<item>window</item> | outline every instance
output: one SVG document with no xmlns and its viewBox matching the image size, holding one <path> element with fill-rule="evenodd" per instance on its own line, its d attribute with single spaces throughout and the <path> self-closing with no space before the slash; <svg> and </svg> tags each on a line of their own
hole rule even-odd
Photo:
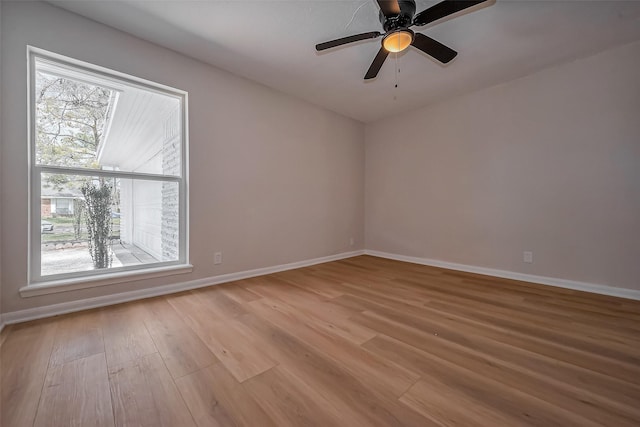
<svg viewBox="0 0 640 427">
<path fill-rule="evenodd" d="M 177 270 L 187 265 L 186 109 L 187 93 L 34 48 L 29 48 L 30 96 L 30 288 L 86 281 L 108 281 L 108 277 L 125 277 L 131 274 Z"/>
</svg>

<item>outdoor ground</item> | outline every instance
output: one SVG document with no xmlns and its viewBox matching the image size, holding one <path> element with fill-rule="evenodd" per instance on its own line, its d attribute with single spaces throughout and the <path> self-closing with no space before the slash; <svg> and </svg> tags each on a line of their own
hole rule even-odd
<svg viewBox="0 0 640 427">
<path fill-rule="evenodd" d="M 77 241 L 74 231 L 73 222 L 73 217 L 57 217 L 55 218 L 43 218 L 43 220 L 51 223 L 55 226 L 52 232 L 46 231 L 41 233 L 42 239 L 42 243 L 46 244 L 53 243 L 61 243 Z M 119 238 L 120 234 L 120 218 L 112 218 L 112 237 L 115 239 Z M 83 223 L 81 227 L 81 231 L 80 240 L 86 241 L 88 238 L 86 230 L 86 225 Z"/>
<path fill-rule="evenodd" d="M 41 271 L 42 276 L 82 271 L 87 271 L 95 269 L 86 243 L 87 239 L 84 226 L 80 241 L 75 239 L 72 218 L 62 218 L 48 218 L 44 220 L 54 224 L 53 232 L 42 232 Z M 155 258 L 133 245 L 124 244 L 119 241 L 119 218 L 113 218 L 113 255 L 112 268 L 130 265 L 158 262 Z"/>
</svg>

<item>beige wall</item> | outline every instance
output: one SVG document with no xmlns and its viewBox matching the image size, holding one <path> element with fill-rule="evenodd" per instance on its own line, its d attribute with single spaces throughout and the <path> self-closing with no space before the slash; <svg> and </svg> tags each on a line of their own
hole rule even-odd
<svg viewBox="0 0 640 427">
<path fill-rule="evenodd" d="M 323 256 L 362 248 L 366 236 L 367 249 L 640 290 L 640 251 L 640 82 L 640 43 L 627 45 L 405 115 L 366 126 L 107 27 L 41 3 L 2 3 L 0 65 L 3 112 L 0 131 L 1 237 L 0 310 L 4 312 L 156 286 Z M 27 254 L 26 43 L 182 89 L 190 92 L 191 262 L 195 265 L 194 273 L 38 297 L 21 298 L 17 290 L 27 282 Z M 534 264 L 522 263 L 522 250 L 534 250 Z M 213 251 L 224 251 L 224 264 L 213 266 Z M 356 246 L 349 246 L 349 237 L 355 237 Z"/>
<path fill-rule="evenodd" d="M 3 190 L 2 181 L 2 173 L 0 173 L 0 329 L 2 324 L 2 312 L 3 314 L 2 305 L 2 266 L 3 262 L 2 251 L 2 244 L 1 246 L 3 230 L 1 218 L 2 218 L 2 194 Z M 2 165 L 2 149 L 4 142 L 2 131 L 2 120 L 0 119 L 0 165 Z M 2 26 L 2 14 L 3 4 L 0 0 L 0 44 L 1 46 Z M 0 118 L 2 117 L 2 106 L 4 95 L 2 92 L 2 87 L 0 84 Z M 2 79 L 1 75 L 2 71 L 2 56 L 0 53 L 0 80 Z"/>
<path fill-rule="evenodd" d="M 2 118 L 2 183 L 2 307 L 4 312 L 149 287 L 309 259 L 363 248 L 364 160 L 364 126 L 357 122 L 243 79 L 113 29 L 45 4 L 31 2 L 3 3 L 2 50 L 2 100 L 5 107 Z M 27 44 L 189 91 L 190 135 L 190 253 L 194 271 L 190 274 L 22 299 L 17 290 L 27 282 L 27 127 L 26 122 Z M 224 263 L 218 266 L 212 265 L 214 251 L 224 251 Z M 351 237 L 355 238 L 355 246 L 348 244 Z"/>
<path fill-rule="evenodd" d="M 452 100 L 408 115 L 371 124 L 366 127 L 365 233 L 367 249 L 458 263 L 625 288 L 640 289 L 640 62 L 640 41 Z M 534 264 L 523 264 L 523 250 L 534 250 Z"/>
</svg>

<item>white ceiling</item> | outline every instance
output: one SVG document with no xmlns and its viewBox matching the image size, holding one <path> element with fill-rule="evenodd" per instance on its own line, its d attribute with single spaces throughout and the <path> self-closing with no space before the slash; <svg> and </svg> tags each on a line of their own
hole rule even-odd
<svg viewBox="0 0 640 427">
<path fill-rule="evenodd" d="M 131 1 L 51 1 L 61 7 L 169 48 L 363 122 L 368 122 L 430 104 L 443 99 L 526 75 L 546 67 L 605 49 L 609 47 L 640 39 L 640 1 L 559 1 L 499 0 L 492 6 L 418 30 L 458 51 L 458 57 L 445 67 L 413 48 L 398 55 L 397 61 L 400 71 L 396 88 L 395 58 L 390 55 L 376 79 L 365 82 L 363 77 L 380 46 L 380 39 L 361 42 L 319 53 L 313 48 L 317 43 L 362 32 L 381 31 L 375 0 L 337 0 Z M 420 11 L 438 2 L 417 0 L 417 10 Z"/>
</svg>

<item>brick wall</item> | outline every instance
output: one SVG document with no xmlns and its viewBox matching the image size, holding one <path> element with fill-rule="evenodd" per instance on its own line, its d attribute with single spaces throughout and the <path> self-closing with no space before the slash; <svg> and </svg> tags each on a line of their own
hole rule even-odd
<svg viewBox="0 0 640 427">
<path fill-rule="evenodd" d="M 162 260 L 165 261 L 177 260 L 179 255 L 179 188 L 177 183 L 171 182 L 164 182 L 162 185 L 162 212 L 161 217 L 162 225 L 161 229 L 162 255 Z M 164 174 L 179 175 L 181 164 L 181 150 L 180 113 L 180 109 L 178 108 L 166 119 L 164 127 L 164 140 L 162 152 L 162 166 Z"/>
<path fill-rule="evenodd" d="M 44 218 L 48 218 L 52 216 L 51 211 L 51 199 L 41 199 L 41 217 Z"/>
</svg>

